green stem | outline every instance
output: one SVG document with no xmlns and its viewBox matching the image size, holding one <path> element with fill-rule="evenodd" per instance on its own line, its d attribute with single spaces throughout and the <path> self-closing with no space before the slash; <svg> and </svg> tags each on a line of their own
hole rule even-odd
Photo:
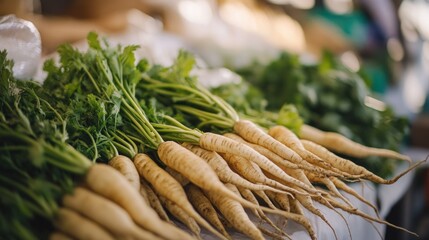
<svg viewBox="0 0 429 240">
<path fill-rule="evenodd" d="M 183 94 L 173 90 L 171 91 L 163 89 L 155 88 L 155 87 L 153 88 L 148 88 L 146 89 L 151 89 L 155 92 L 163 96 L 168 96 L 168 98 L 173 100 L 177 98 L 181 98 L 185 99 L 185 97 L 183 97 Z M 187 95 L 186 98 L 192 97 L 191 96 L 191 95 Z"/>
<path fill-rule="evenodd" d="M 113 133 L 113 136 L 116 141 L 114 141 L 112 142 L 116 145 L 114 146 L 120 145 L 122 146 L 121 150 L 126 149 L 128 149 L 125 151 L 131 158 L 136 155 L 136 152 L 134 146 L 129 141 L 125 140 L 121 137 L 120 138 L 117 134 Z"/>
<path fill-rule="evenodd" d="M 135 156 L 135 154 L 129 147 L 128 145 L 128 147 L 124 145 L 119 142 L 115 141 L 113 141 L 113 146 L 114 144 L 115 148 L 119 150 L 118 154 L 118 156 L 120 151 L 123 155 L 124 155 L 131 158 Z"/>
<path fill-rule="evenodd" d="M 228 126 L 232 128 L 235 122 L 233 119 L 228 118 L 221 115 L 207 112 L 201 110 L 186 106 L 182 105 L 178 105 L 174 107 L 179 110 L 193 115 L 203 120 L 207 119 L 207 121 L 214 121 L 223 122 L 222 126 Z"/>
<path fill-rule="evenodd" d="M 15 108 L 15 112 L 17 113 L 19 119 L 23 126 L 26 130 L 28 135 L 30 135 L 34 137 L 36 136 L 32 128 L 28 118 L 27 118 L 18 105 L 20 100 L 19 100 L 14 103 Z"/>
<path fill-rule="evenodd" d="M 232 126 L 228 123 L 222 122 L 224 121 L 212 120 L 205 120 L 200 122 L 197 126 L 198 129 L 201 129 L 205 127 L 206 126 L 215 126 L 228 131 L 232 131 Z"/>
<path fill-rule="evenodd" d="M 220 112 L 218 108 L 217 107 L 212 105 L 208 105 L 200 100 L 201 99 L 186 99 L 186 105 L 193 106 L 194 106 L 198 109 L 213 113 L 218 113 Z"/>
<path fill-rule="evenodd" d="M 128 100 L 123 102 L 129 103 L 127 102 L 131 103 L 133 109 L 134 109 L 138 112 L 137 116 L 141 118 L 143 126 L 147 129 L 147 132 L 149 132 L 155 140 L 156 146 L 157 146 L 164 141 L 161 137 L 152 126 L 149 121 L 146 117 L 143 111 L 140 106 L 139 106 L 135 97 L 131 96 L 128 92 L 124 87 L 125 86 L 121 85 L 119 86 L 125 95 Z"/>
<path fill-rule="evenodd" d="M 163 137 L 163 138 L 171 140 L 172 138 L 176 139 L 180 142 L 185 142 L 198 143 L 201 136 L 200 132 L 188 129 L 183 129 L 175 127 L 169 125 L 153 123 L 153 125 L 157 130 Z"/>
<path fill-rule="evenodd" d="M 139 124 L 140 122 L 135 119 L 132 114 L 127 111 L 124 110 L 124 112 L 127 117 L 132 123 L 133 128 L 135 128 L 139 134 L 140 135 L 148 142 L 146 144 L 151 148 L 156 149 L 159 143 L 155 141 L 151 135 L 148 135 L 147 131 L 144 130 L 146 130 L 143 126 Z"/>
<path fill-rule="evenodd" d="M 158 145 L 157 140 L 158 142 L 161 141 L 162 143 L 162 138 L 161 140 L 160 136 L 157 136 L 156 132 L 150 124 L 150 123 L 145 114 L 140 114 L 139 109 L 136 114 L 136 112 L 135 109 L 131 108 L 126 109 L 132 112 L 129 115 L 130 119 L 132 117 L 136 119 L 136 124 L 140 125 L 143 130 L 142 134 L 144 138 L 150 138 L 147 140 L 152 140 L 154 143 L 154 145 Z M 156 138 L 159 137 L 159 139 Z"/>
<path fill-rule="evenodd" d="M 232 108 L 233 107 L 224 101 L 224 100 L 217 96 L 211 94 L 211 93 L 204 89 L 205 93 L 206 92 L 212 96 L 213 101 L 215 101 L 220 108 L 227 114 L 229 118 L 236 122 L 239 120 L 239 117 L 236 111 Z"/>
<path fill-rule="evenodd" d="M 145 144 L 144 140 L 143 142 L 141 138 L 136 137 L 132 135 L 126 135 L 136 146 L 136 149 L 138 149 L 137 145 L 134 143 Z M 120 133 L 125 135 L 125 133 L 122 133 L 122 131 L 119 131 Z M 137 150 L 136 152 L 138 152 Z"/>
<path fill-rule="evenodd" d="M 50 209 L 46 203 L 43 198 L 41 198 L 31 191 L 30 192 L 28 186 L 23 186 L 17 182 L 9 179 L 1 175 L 0 176 L 0 180 L 3 184 L 1 185 L 7 184 L 13 187 L 14 189 L 19 191 L 24 194 L 28 197 L 35 203 L 39 206 L 34 209 L 39 208 L 41 209 L 40 214 L 45 217 L 50 218 L 51 215 L 52 217 L 52 209 Z"/>
<path fill-rule="evenodd" d="M 119 155 L 119 153 L 116 147 L 115 147 L 113 142 L 111 141 L 109 141 L 109 145 L 111 145 L 111 149 L 113 150 L 114 154 L 112 155 L 117 156 Z"/>
<path fill-rule="evenodd" d="M 12 146 L 9 145 L 5 146 L 0 146 L 0 152 L 12 151 L 16 151 L 23 152 L 28 150 L 30 148 L 27 146 L 18 146 L 16 145 Z"/>
<path fill-rule="evenodd" d="M 80 174 L 84 174 L 89 168 L 92 164 L 90 160 L 85 157 L 71 147 L 66 145 L 64 149 L 59 149 L 52 146 L 48 144 L 43 145 L 45 151 L 46 157 L 49 157 L 50 163 L 63 169 L 75 173 Z"/>
<path fill-rule="evenodd" d="M 30 137 L 27 136 L 21 133 L 11 130 L 0 130 L 0 139 L 2 139 L 3 138 L 6 142 L 7 140 L 9 141 L 13 139 L 18 140 L 19 140 L 30 145 L 37 144 L 37 142 Z"/>
<path fill-rule="evenodd" d="M 22 204 L 24 205 L 30 209 L 30 211 L 35 213 L 40 216 L 42 216 L 46 218 L 49 218 L 50 216 L 51 215 L 45 212 L 41 210 L 43 209 L 38 205 L 37 205 L 32 202 L 21 198 L 20 202 L 21 201 L 26 202 Z M 16 191 L 13 192 L 5 188 L 1 187 L 0 188 L 0 193 L 3 199 L 14 199 L 16 196 Z"/>
<path fill-rule="evenodd" d="M 116 133 L 122 137 L 125 138 L 125 142 L 126 140 L 129 145 L 130 143 L 132 150 L 133 148 L 134 154 L 137 154 L 138 150 L 138 147 L 137 146 L 131 138 L 127 135 L 121 131 L 119 130 L 117 130 Z"/>
<path fill-rule="evenodd" d="M 92 159 L 92 163 L 93 162 L 95 163 L 99 156 L 98 149 L 96 142 L 92 135 L 89 131 L 85 129 L 80 129 L 88 135 L 91 141 L 92 145 L 94 149 L 94 155 Z"/>
<path fill-rule="evenodd" d="M 211 99 L 206 96 L 209 96 L 203 93 L 203 94 L 198 90 L 194 88 L 175 83 L 166 83 L 153 79 L 146 75 L 145 74 L 142 78 L 146 81 L 152 84 L 153 85 L 145 85 L 145 88 L 156 88 L 154 89 L 161 88 L 170 88 L 177 91 L 177 89 L 186 91 L 194 94 L 198 96 L 203 99 L 205 99 L 203 100 L 209 104 L 213 103 L 212 102 Z M 182 94 L 182 96 L 184 95 L 188 95 L 186 94 Z"/>
<path fill-rule="evenodd" d="M 92 84 L 95 88 L 97 92 L 97 93 L 101 93 L 101 91 L 97 83 L 87 68 L 84 64 L 80 64 L 82 68 L 85 72 L 89 78 Z"/>
<path fill-rule="evenodd" d="M 46 161 L 51 164 L 68 172 L 76 174 L 81 175 L 85 174 L 88 169 L 83 170 L 82 168 L 74 166 L 68 165 L 60 161 L 55 157 L 53 157 L 49 155 L 46 156 Z"/>
</svg>

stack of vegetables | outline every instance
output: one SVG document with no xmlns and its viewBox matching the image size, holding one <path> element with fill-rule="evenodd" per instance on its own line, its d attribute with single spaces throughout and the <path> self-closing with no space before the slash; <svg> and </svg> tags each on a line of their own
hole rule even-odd
<svg viewBox="0 0 429 240">
<path fill-rule="evenodd" d="M 200 239 L 200 226 L 222 239 L 230 239 L 228 228 L 234 228 L 253 239 L 276 238 L 288 238 L 288 234 L 265 214 L 271 213 L 300 224 L 313 240 L 317 238 L 314 228 L 303 212 L 303 207 L 317 216 L 336 232 L 322 212 L 316 207 L 315 201 L 333 210 L 340 209 L 373 222 L 382 223 L 408 231 L 357 209 L 338 189 L 343 190 L 374 208 L 375 214 L 378 210 L 348 186 L 345 182 L 367 180 L 382 184 L 391 184 L 424 161 L 416 163 L 391 180 L 386 180 L 344 158 L 339 157 L 317 143 L 299 138 L 289 129 L 268 120 L 264 126 L 273 126 L 268 129 L 240 117 L 236 110 L 219 97 L 200 86 L 197 79 L 190 74 L 196 60 L 188 53 L 180 52 L 175 63 L 168 67 L 156 65 L 150 66 L 144 58 L 137 63 L 133 53 L 138 46 L 111 47 L 105 42 L 100 42 L 96 33 L 89 33 L 88 38 L 89 50 L 80 52 L 67 44 L 59 48 L 60 62 L 46 61 L 44 68 L 48 75 L 42 87 L 30 81 L 18 82 L 12 76 L 10 61 L 6 60 L 6 52 L 1 52 L 1 114 L 0 118 L 1 206 L 3 218 L 0 223 L 0 237 L 34 239 L 40 238 L 65 239 Z M 343 137 L 336 137 L 337 144 L 351 145 L 348 151 L 370 150 Z M 387 150 L 381 150 L 398 159 L 409 160 L 406 156 Z M 245 208 L 262 221 L 263 225 L 252 222 Z M 184 231 L 175 226 L 176 221 L 182 222 L 190 231 Z M 315 129 L 321 140 L 330 135 Z M 48 229 L 37 227 L 34 223 L 50 224 Z"/>
<path fill-rule="evenodd" d="M 265 107 L 271 111 L 278 111 L 285 103 L 295 105 L 305 123 L 325 131 L 337 132 L 356 142 L 369 146 L 398 150 L 408 130 L 408 123 L 406 118 L 396 116 L 392 108 L 386 104 L 379 104 L 375 109 L 368 106 L 368 100 L 382 97 L 371 91 L 371 86 L 375 84 L 365 75 L 365 69 L 361 69 L 355 73 L 345 66 L 336 58 L 331 53 L 325 52 L 318 63 L 312 64 L 304 64 L 298 55 L 284 52 L 267 64 L 258 63 L 256 62 L 247 67 L 235 70 L 247 81 L 240 84 L 245 86 L 239 87 L 226 85 L 215 90 L 223 96 L 230 95 L 236 95 L 238 89 L 247 90 L 246 97 L 248 103 L 256 109 L 261 107 L 258 100 L 264 97 L 268 100 Z M 387 161 L 378 157 L 368 155 L 349 159 L 384 177 L 391 177 L 397 165 L 395 161 Z M 239 102 L 235 101 L 233 97 L 228 102 L 238 109 L 245 111 Z M 306 127 L 304 127 L 302 133 L 297 132 L 302 138 L 307 138 Z M 255 87 L 246 86 L 250 84 Z"/>
</svg>

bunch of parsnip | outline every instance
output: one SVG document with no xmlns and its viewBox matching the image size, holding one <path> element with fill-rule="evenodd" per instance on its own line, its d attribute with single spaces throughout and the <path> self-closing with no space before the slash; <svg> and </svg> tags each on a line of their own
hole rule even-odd
<svg viewBox="0 0 429 240">
<path fill-rule="evenodd" d="M 12 62 L 6 59 L 6 51 L 1 51 L 0 56 L 0 88 L 2 93 L 0 97 L 0 152 L 0 169 L 1 173 L 0 180 L 1 204 L 0 239 L 36 239 L 47 238 L 48 234 L 53 239 L 163 239 L 191 239 L 190 235 L 181 230 L 162 221 L 151 207 L 145 203 L 138 191 L 133 189 L 125 177 L 108 165 L 94 163 L 67 143 L 68 134 L 66 130 L 67 120 L 39 94 L 41 88 L 36 83 L 15 81 L 12 72 Z"/>
<path fill-rule="evenodd" d="M 386 180 L 347 160 L 339 157 L 317 143 L 327 146 L 340 144 L 349 147 L 349 153 L 367 151 L 366 147 L 352 143 L 344 138 L 308 128 L 308 138 L 318 136 L 311 141 L 301 139 L 284 126 L 275 126 L 265 130 L 248 120 L 241 119 L 235 110 L 223 100 L 201 87 L 190 73 L 194 65 L 194 58 L 187 53 L 180 52 L 175 64 L 169 67 L 151 66 L 144 59 L 137 62 L 133 53 L 137 46 L 111 47 L 105 42 L 100 42 L 96 33 L 89 33 L 88 38 L 89 49 L 82 53 L 67 44 L 59 48 L 60 62 L 47 61 L 44 66 L 48 74 L 43 86 L 26 87 L 2 85 L 10 94 L 11 99 L 2 100 L 2 112 L 4 116 L 13 115 L 18 119 L 25 113 L 31 116 L 10 130 L 11 135 L 21 136 L 20 131 L 29 125 L 38 131 L 25 133 L 33 139 L 44 139 L 48 133 L 39 122 L 54 124 L 55 141 L 48 141 L 51 147 L 73 149 L 73 154 L 82 154 L 98 163 L 94 164 L 81 155 L 77 173 L 67 170 L 63 172 L 76 174 L 80 177 L 73 180 L 68 193 L 60 192 L 54 200 L 61 207 L 48 218 L 63 237 L 103 239 L 107 236 L 122 239 L 179 239 L 200 238 L 200 226 L 222 239 L 230 239 L 227 229 L 234 228 L 253 239 L 276 238 L 289 238 L 282 225 L 278 227 L 265 213 L 275 214 L 302 225 L 313 239 L 317 238 L 314 228 L 302 212 L 305 208 L 322 219 L 335 232 L 333 227 L 313 202 L 318 202 L 333 210 L 340 209 L 374 222 L 393 225 L 379 218 L 366 214 L 354 206 L 338 189 L 344 190 L 377 210 L 344 182 L 369 180 L 381 184 L 392 183 L 423 162 L 418 162 L 391 180 Z M 66 227 L 84 228 L 74 224 L 76 220 L 62 220 L 69 211 L 97 226 L 100 232 L 91 230 L 84 234 L 108 234 L 106 235 L 78 235 L 77 231 L 68 231 Z M 19 137 L 0 146 L 8 154 L 22 151 L 21 146 L 12 145 L 21 141 Z M 60 168 L 75 156 L 68 153 L 61 157 L 45 155 L 56 159 L 52 167 Z M 245 208 L 272 227 L 273 231 L 251 221 Z M 37 106 L 36 111 L 17 109 L 24 95 L 29 95 L 27 107 Z M 185 224 L 192 234 L 192 237 L 175 227 L 172 217 Z M 395 158 L 409 160 L 404 156 L 392 152 Z M 317 188 L 315 184 L 322 184 L 327 188 Z M 91 207 L 92 200 L 101 202 Z M 10 126 L 7 119 L 1 126 Z M 111 171 L 112 167 L 125 177 Z M 51 238 L 59 236 L 55 232 Z"/>
</svg>

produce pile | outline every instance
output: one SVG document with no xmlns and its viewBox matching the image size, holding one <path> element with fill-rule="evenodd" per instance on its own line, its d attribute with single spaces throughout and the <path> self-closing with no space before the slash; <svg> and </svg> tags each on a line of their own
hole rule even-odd
<svg viewBox="0 0 429 240">
<path fill-rule="evenodd" d="M 371 221 L 384 224 L 408 231 L 362 211 L 355 207 L 339 190 L 343 190 L 373 208 L 376 216 L 378 210 L 345 183 L 367 180 L 381 184 L 391 184 L 424 161 L 413 164 L 405 172 L 388 180 L 384 179 L 323 147 L 344 146 L 337 151 L 350 154 L 366 152 L 374 155 L 385 154 L 397 159 L 409 161 L 408 157 L 389 150 L 369 148 L 339 136 L 308 127 L 309 131 L 313 131 L 314 141 L 301 139 L 291 130 L 274 122 L 258 125 L 247 119 L 241 118 L 234 108 L 221 98 L 204 89 L 190 73 L 196 62 L 190 53 L 180 52 L 173 66 L 150 65 L 145 59 L 136 61 L 133 53 L 138 46 L 110 46 L 93 32 L 88 37 L 89 50 L 80 52 L 69 45 L 63 45 L 58 50 L 60 62 L 45 61 L 44 70 L 49 74 L 42 85 L 29 81 L 18 81 L 13 78 L 12 65 L 4 51 L 0 53 L 0 153 L 0 183 L 1 203 L 0 238 L 22 239 L 201 239 L 200 228 L 204 228 L 220 239 L 231 239 L 228 229 L 235 229 L 253 239 L 285 239 L 290 238 L 283 228 L 272 221 L 266 214 L 270 213 L 295 222 L 303 227 L 312 239 L 317 239 L 314 227 L 303 213 L 304 208 L 317 216 L 335 232 L 334 228 L 316 206 L 315 201 L 335 211 L 339 209 Z M 283 117 L 292 116 L 297 122 L 296 114 L 288 108 L 278 115 Z M 259 224 L 252 223 L 245 208 L 261 220 Z M 185 231 L 174 224 L 181 221 L 189 230 Z"/>
<path fill-rule="evenodd" d="M 298 55 L 284 52 L 267 64 L 256 62 L 247 67 L 234 70 L 247 80 L 241 84 L 251 84 L 252 88 L 244 86 L 240 89 L 249 89 L 246 98 L 250 105 L 257 109 L 261 107 L 259 102 L 261 98 L 267 99 L 266 108 L 271 111 L 278 111 L 285 103 L 294 105 L 305 123 L 325 131 L 337 132 L 356 142 L 369 146 L 397 150 L 408 131 L 408 122 L 405 118 L 396 116 L 391 108 L 386 103 L 383 109 L 375 109 L 367 106 L 368 97 L 379 98 L 376 94 L 370 90 L 373 83 L 365 74 L 365 68 L 356 73 L 350 70 L 331 54 L 325 52 L 319 62 L 314 64 L 303 64 Z M 354 161 L 383 177 L 391 177 L 396 166 L 396 162 L 371 156 L 364 158 L 350 158 Z M 236 95 L 238 87 L 223 86 L 216 90 L 222 96 L 230 94 Z M 230 98 L 229 103 L 235 106 L 238 110 L 243 109 L 238 102 L 234 102 L 234 98 Z"/>
</svg>

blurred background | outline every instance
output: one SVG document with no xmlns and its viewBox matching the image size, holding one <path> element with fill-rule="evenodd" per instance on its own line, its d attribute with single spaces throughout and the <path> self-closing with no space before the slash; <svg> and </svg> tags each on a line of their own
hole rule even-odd
<svg viewBox="0 0 429 240">
<path fill-rule="evenodd" d="M 284 51 L 298 55 L 301 61 L 308 64 L 317 63 L 326 51 L 334 55 L 352 72 L 363 72 L 370 81 L 369 87 L 377 98 L 368 98 L 366 104 L 380 109 L 386 104 L 390 105 L 395 113 L 409 119 L 409 131 L 403 143 L 405 152 L 413 157 L 424 158 L 429 145 L 429 1 L 421 0 L 237 0 L 94 0 L 0 0 L 0 16 L 11 14 L 32 22 L 40 33 L 42 58 L 53 53 L 58 45 L 67 42 L 79 45 L 89 31 L 96 31 L 109 36 L 128 39 L 132 43 L 142 44 L 144 53 L 161 63 L 168 63 L 177 53 L 168 49 L 185 48 L 197 54 L 207 68 L 219 68 L 226 67 L 236 69 L 248 66 L 254 62 L 267 63 Z M 389 213 L 387 220 L 419 233 L 422 239 L 429 239 L 429 172 L 423 167 L 416 172 L 407 190 Z M 412 236 L 387 228 L 386 239 L 412 239 Z M 9 36 L 0 30 L 0 42 L 6 43 Z"/>
</svg>

